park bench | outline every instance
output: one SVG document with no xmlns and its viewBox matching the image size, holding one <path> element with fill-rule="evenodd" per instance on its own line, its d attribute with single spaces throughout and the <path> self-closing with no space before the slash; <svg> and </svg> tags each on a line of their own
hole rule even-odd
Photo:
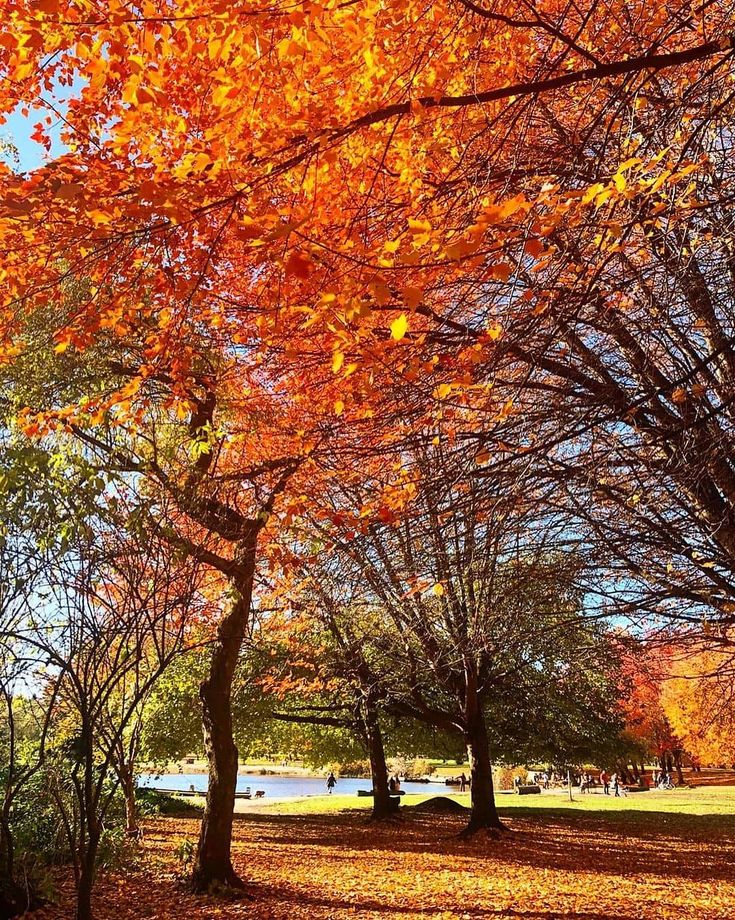
<svg viewBox="0 0 735 920">
<path fill-rule="evenodd" d="M 537 784 L 529 784 L 525 785 L 521 785 L 517 787 L 517 791 L 519 795 L 541 794 L 541 787 Z"/>
<path fill-rule="evenodd" d="M 262 790 L 256 790 L 255 795 L 255 799 L 264 797 L 266 791 Z"/>
</svg>

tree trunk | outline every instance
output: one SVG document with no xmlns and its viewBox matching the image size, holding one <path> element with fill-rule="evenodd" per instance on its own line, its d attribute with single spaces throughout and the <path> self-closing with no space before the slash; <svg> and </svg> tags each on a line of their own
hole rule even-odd
<svg viewBox="0 0 735 920">
<path fill-rule="evenodd" d="M 369 757 L 371 769 L 373 800 L 372 819 L 384 819 L 396 813 L 389 792 L 387 774 L 387 767 L 381 730 L 375 705 L 369 694 L 365 694 L 361 702 L 360 711 Z"/>
<path fill-rule="evenodd" d="M 499 817 L 495 804 L 491 761 L 486 726 L 483 712 L 479 709 L 465 736 L 471 775 L 471 811 L 469 823 L 461 836 L 466 838 L 483 829 L 493 833 L 505 829 Z"/>
<path fill-rule="evenodd" d="M 135 781 L 133 768 L 131 764 L 123 764 L 120 768 L 120 780 L 125 802 L 126 834 L 130 837 L 138 837 L 140 832 L 137 821 L 137 807 Z"/>
<path fill-rule="evenodd" d="M 681 786 L 685 785 L 685 782 L 682 769 L 681 758 L 681 754 L 678 750 L 674 755 L 675 768 L 676 768 L 678 780 L 678 785 Z"/>
<path fill-rule="evenodd" d="M 243 889 L 244 885 L 232 866 L 231 851 L 232 828 L 238 765 L 238 752 L 233 739 L 232 711 L 231 700 L 233 680 L 241 647 L 249 617 L 254 569 L 254 543 L 250 557 L 233 582 L 239 593 L 229 612 L 220 622 L 211 655 L 209 674 L 200 687 L 204 741 L 209 771 L 207 795 L 192 877 L 192 889 L 197 892 L 206 892 L 213 883 Z"/>
<path fill-rule="evenodd" d="M 96 859 L 99 841 L 99 834 L 95 833 L 89 837 L 85 850 L 81 855 L 80 872 L 77 887 L 77 899 L 75 920 L 92 920 L 92 896 L 95 879 Z"/>
</svg>

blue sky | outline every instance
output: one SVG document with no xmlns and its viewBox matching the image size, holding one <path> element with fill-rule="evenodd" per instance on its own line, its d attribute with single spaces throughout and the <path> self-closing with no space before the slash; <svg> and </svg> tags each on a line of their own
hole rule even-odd
<svg viewBox="0 0 735 920">
<path fill-rule="evenodd" d="M 21 172 L 35 169 L 47 161 L 49 156 L 43 146 L 30 139 L 35 125 L 52 113 L 44 107 L 30 108 L 27 117 L 22 114 L 23 105 L 19 105 L 0 128 L 0 140 L 11 143 L 16 149 L 18 154 L 18 167 Z M 62 125 L 58 116 L 52 114 L 53 122 L 49 129 L 52 142 L 50 158 L 60 155 L 65 149 L 60 139 Z M 80 82 L 76 81 L 69 87 L 60 87 L 53 94 L 53 103 L 60 112 L 66 109 L 65 101 L 79 90 Z"/>
</svg>

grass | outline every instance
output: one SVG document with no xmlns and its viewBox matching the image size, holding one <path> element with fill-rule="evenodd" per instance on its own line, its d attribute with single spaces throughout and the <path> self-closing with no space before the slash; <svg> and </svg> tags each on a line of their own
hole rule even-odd
<svg viewBox="0 0 735 920">
<path fill-rule="evenodd" d="M 698 789 L 679 789 L 663 792 L 641 792 L 618 798 L 597 793 L 581 795 L 575 791 L 571 803 L 566 793 L 543 793 L 539 795 L 520 797 L 511 793 L 498 793 L 497 802 L 501 814 L 511 817 L 539 814 L 566 816 L 589 813 L 629 822 L 651 813 L 673 816 L 735 816 L 735 786 L 729 787 L 705 787 Z M 368 811 L 372 803 L 371 798 L 337 794 L 313 796 L 279 802 L 244 803 L 242 811 L 247 814 L 282 815 L 304 815 L 332 814 L 342 811 Z M 438 795 L 446 795 L 445 790 L 438 786 L 424 795 L 405 795 L 401 803 L 404 807 L 418 804 Z M 469 794 L 452 793 L 446 796 L 469 807 Z"/>
</svg>

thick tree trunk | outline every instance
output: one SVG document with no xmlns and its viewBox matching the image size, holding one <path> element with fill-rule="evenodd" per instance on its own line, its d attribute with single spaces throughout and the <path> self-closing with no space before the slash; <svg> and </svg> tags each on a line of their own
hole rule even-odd
<svg viewBox="0 0 735 920">
<path fill-rule="evenodd" d="M 465 734 L 471 775 L 471 812 L 468 826 L 462 833 L 461 837 L 468 837 L 480 830 L 486 830 L 490 832 L 497 832 L 505 829 L 499 817 L 495 804 L 491 761 L 486 727 L 483 712 L 479 710 Z"/>
<path fill-rule="evenodd" d="M 233 739 L 232 711 L 231 700 L 233 680 L 240 650 L 249 618 L 254 568 L 254 547 L 245 567 L 234 581 L 240 595 L 220 623 L 212 650 L 209 673 L 200 686 L 204 740 L 209 770 L 207 797 L 192 877 L 193 891 L 204 892 L 214 883 L 241 889 L 245 887 L 232 866 L 230 851 L 238 764 L 238 752 Z"/>
<path fill-rule="evenodd" d="M 372 819 L 384 819 L 396 813 L 389 793 L 386 761 L 382 735 L 379 723 L 377 710 L 371 697 L 367 695 L 362 698 L 360 709 L 371 769 L 373 800 Z"/>
</svg>

